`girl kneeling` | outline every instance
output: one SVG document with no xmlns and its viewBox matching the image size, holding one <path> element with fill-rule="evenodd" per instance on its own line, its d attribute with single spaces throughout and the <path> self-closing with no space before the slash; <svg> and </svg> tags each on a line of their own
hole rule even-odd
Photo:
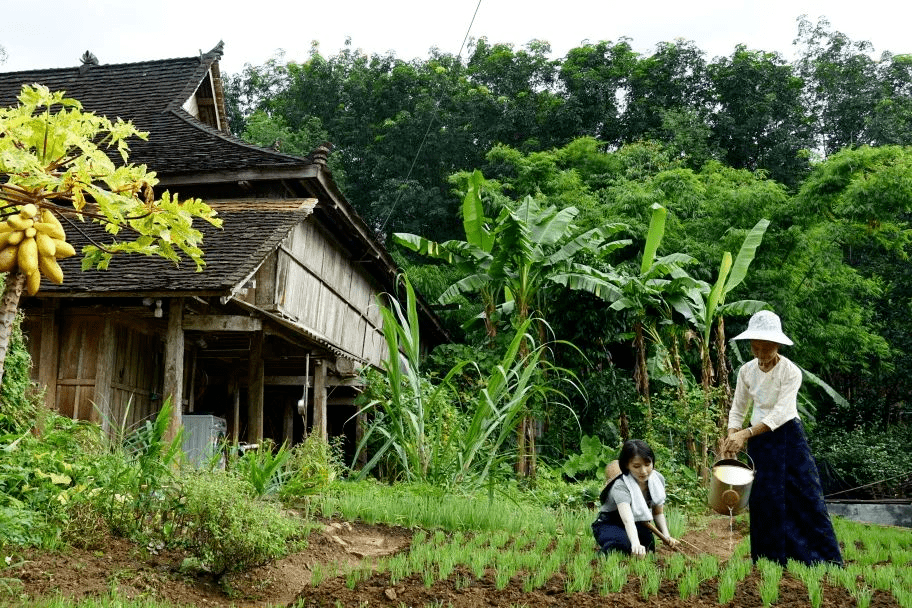
<svg viewBox="0 0 912 608">
<path fill-rule="evenodd" d="M 668 532 L 663 506 L 666 498 L 664 477 L 654 469 L 655 458 L 653 450 L 642 440 L 633 439 L 624 442 L 617 462 L 621 473 L 610 479 L 600 496 L 601 505 L 597 519 L 592 525 L 595 539 L 602 552 L 619 551 L 637 556 L 645 556 L 647 551 L 655 551 L 655 539 L 648 525 L 653 521 L 672 547 L 678 543 Z"/>
</svg>

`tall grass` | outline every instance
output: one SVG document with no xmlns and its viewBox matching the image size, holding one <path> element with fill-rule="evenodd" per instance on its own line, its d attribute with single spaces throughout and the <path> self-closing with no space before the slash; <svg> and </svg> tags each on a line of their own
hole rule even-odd
<svg viewBox="0 0 912 608">
<path fill-rule="evenodd" d="M 567 372 L 548 363 L 544 357 L 545 345 L 535 346 L 529 330 L 535 319 L 528 319 L 517 328 L 501 359 L 486 378 L 481 379 L 477 393 L 472 402 L 465 404 L 467 418 L 456 428 L 446 428 L 453 423 L 444 416 L 430 416 L 430 407 L 442 393 L 449 390 L 451 380 L 470 365 L 481 375 L 475 362 L 463 361 L 453 366 L 437 386 L 433 386 L 420 372 L 422 356 L 415 292 L 408 280 L 404 278 L 405 310 L 395 298 L 390 298 L 390 307 L 377 303 L 383 318 L 383 332 L 390 355 L 384 362 L 390 397 L 373 400 L 357 413 L 373 413 L 373 418 L 357 448 L 355 459 L 371 443 L 373 454 L 357 474 L 362 479 L 384 460 L 392 459 L 402 479 L 408 481 L 425 481 L 441 487 L 481 487 L 487 485 L 493 491 L 492 474 L 513 456 L 504 447 L 513 436 L 530 400 L 544 399 L 556 390 L 539 381 L 540 368 L 547 367 L 552 377 Z"/>
<path fill-rule="evenodd" d="M 501 530 L 512 533 L 541 531 L 557 535 L 560 529 L 558 514 L 534 505 L 519 503 L 500 494 L 482 497 L 474 495 L 443 492 L 438 488 L 421 484 L 388 486 L 371 482 L 345 482 L 333 483 L 326 492 L 314 497 L 307 503 L 308 515 L 357 519 L 369 523 L 384 523 L 409 527 L 440 528 L 449 531 L 486 531 Z"/>
<path fill-rule="evenodd" d="M 287 444 L 283 444 L 274 450 L 272 442 L 265 441 L 260 443 L 256 449 L 247 451 L 231 464 L 234 471 L 248 482 L 253 489 L 255 496 L 260 497 L 279 494 L 286 483 L 291 477 L 291 471 L 287 470 L 285 465 L 290 460 L 292 453 Z"/>
<path fill-rule="evenodd" d="M 98 460 L 95 470 L 100 490 L 92 496 L 91 502 L 114 532 L 128 537 L 147 534 L 156 535 L 155 530 L 161 527 L 160 516 L 168 497 L 174 492 L 176 465 L 182 454 L 182 428 L 170 441 L 166 438 L 173 406 L 168 398 L 153 420 L 148 418 L 135 428 L 119 427 L 107 438 L 108 454 Z"/>
</svg>

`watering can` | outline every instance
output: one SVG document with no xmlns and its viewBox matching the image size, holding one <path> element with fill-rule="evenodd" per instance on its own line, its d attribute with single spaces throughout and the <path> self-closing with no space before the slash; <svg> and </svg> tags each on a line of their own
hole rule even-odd
<svg viewBox="0 0 912 608">
<path fill-rule="evenodd" d="M 754 479 L 755 469 L 749 455 L 745 454 L 751 462 L 747 464 L 733 458 L 720 459 L 711 467 L 710 486 L 708 496 L 709 506 L 718 513 L 725 515 L 734 515 L 743 511 L 748 505 L 751 487 Z"/>
</svg>

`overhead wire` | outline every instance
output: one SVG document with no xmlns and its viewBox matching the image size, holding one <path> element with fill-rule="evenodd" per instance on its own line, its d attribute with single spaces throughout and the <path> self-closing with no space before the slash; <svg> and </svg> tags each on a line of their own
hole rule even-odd
<svg viewBox="0 0 912 608">
<path fill-rule="evenodd" d="M 428 125 L 414 156 L 406 176 L 403 181 L 404 183 L 408 182 L 423 148 L 426 142 L 436 117 L 436 111 L 441 103 L 439 94 L 434 103 L 434 112 L 428 121 Z M 476 7 L 465 34 L 459 50 L 456 56 L 457 61 L 460 60 L 476 17 L 480 8 L 482 0 L 478 0 Z M 402 197 L 402 190 L 400 189 L 395 200 L 381 226 L 381 234 L 385 229 L 387 224 L 394 211 L 398 205 Z"/>
<path fill-rule="evenodd" d="M 827 494 L 824 498 L 830 498 L 841 494 L 845 494 L 857 490 L 866 488 L 905 477 L 912 479 L 912 472 L 906 472 L 888 478 L 861 485 L 856 487 Z"/>
</svg>

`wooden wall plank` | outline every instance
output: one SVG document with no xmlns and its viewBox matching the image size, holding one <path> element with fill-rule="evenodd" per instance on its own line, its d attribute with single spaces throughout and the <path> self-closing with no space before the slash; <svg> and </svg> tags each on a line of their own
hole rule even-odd
<svg viewBox="0 0 912 608">
<path fill-rule="evenodd" d="M 40 325 L 40 347 L 39 358 L 35 363 L 38 367 L 38 384 L 46 388 L 45 399 L 45 406 L 54 410 L 58 409 L 57 398 L 57 383 L 58 375 L 60 326 L 58 322 L 58 312 L 59 306 L 56 300 L 44 300 Z"/>
</svg>

